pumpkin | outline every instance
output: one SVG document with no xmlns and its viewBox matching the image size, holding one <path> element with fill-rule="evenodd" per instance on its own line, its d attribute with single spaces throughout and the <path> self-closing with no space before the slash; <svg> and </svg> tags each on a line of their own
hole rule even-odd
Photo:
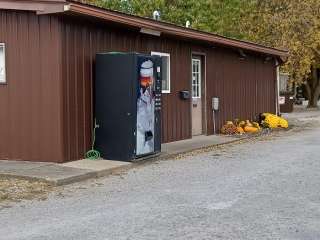
<svg viewBox="0 0 320 240">
<path fill-rule="evenodd" d="M 237 127 L 230 121 L 228 121 L 221 129 L 221 133 L 223 134 L 232 135 L 237 133 Z"/>
<path fill-rule="evenodd" d="M 254 127 L 253 126 L 248 119 L 247 121 L 246 119 L 246 126 L 250 127 Z"/>
<path fill-rule="evenodd" d="M 244 129 L 241 127 L 237 127 L 237 131 L 240 135 L 241 134 L 245 133 Z"/>
<path fill-rule="evenodd" d="M 245 132 L 250 133 L 255 133 L 259 131 L 259 129 L 255 127 L 249 126 L 245 126 L 244 129 Z"/>
<path fill-rule="evenodd" d="M 238 126 L 243 128 L 243 126 L 244 128 L 246 124 L 245 121 L 240 121 L 238 125 Z"/>
</svg>

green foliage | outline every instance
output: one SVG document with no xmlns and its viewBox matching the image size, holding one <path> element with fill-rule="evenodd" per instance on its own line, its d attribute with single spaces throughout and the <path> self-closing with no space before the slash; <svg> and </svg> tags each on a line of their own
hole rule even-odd
<svg viewBox="0 0 320 240">
<path fill-rule="evenodd" d="M 291 81 L 301 84 L 307 81 L 310 76 L 312 66 L 319 65 L 320 55 L 320 17 L 319 13 L 320 7 L 320 1 L 316 0 L 257 0 L 254 11 L 249 14 L 246 21 L 242 22 L 242 27 L 247 33 L 248 38 L 253 41 L 258 42 L 274 47 L 281 47 L 289 50 L 290 56 L 287 63 L 284 68 L 291 76 Z"/>
<path fill-rule="evenodd" d="M 254 0 L 171 0 L 95 0 L 95 4 L 106 8 L 137 15 L 145 17 L 151 17 L 154 10 L 161 11 L 161 20 L 184 26 L 189 20 L 192 28 L 205 31 L 213 32 L 224 36 L 236 38 L 244 38 L 247 33 L 239 31 L 241 20 L 246 16 L 248 11 L 254 6 Z"/>
</svg>

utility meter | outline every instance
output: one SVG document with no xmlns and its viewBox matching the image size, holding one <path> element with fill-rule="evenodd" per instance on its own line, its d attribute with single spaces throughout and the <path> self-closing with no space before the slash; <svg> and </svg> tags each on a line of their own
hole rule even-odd
<svg viewBox="0 0 320 240">
<path fill-rule="evenodd" d="M 219 110 L 219 98 L 215 97 L 213 97 L 212 100 L 212 110 L 217 111 Z"/>
</svg>

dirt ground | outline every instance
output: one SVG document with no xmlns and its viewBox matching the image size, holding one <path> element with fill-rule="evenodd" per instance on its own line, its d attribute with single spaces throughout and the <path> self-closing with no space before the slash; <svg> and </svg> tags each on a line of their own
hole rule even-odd
<svg viewBox="0 0 320 240">
<path fill-rule="evenodd" d="M 30 200 L 35 199 L 42 200 L 46 200 L 48 193 L 54 188 L 43 182 L 34 182 L 24 180 L 14 179 L 0 179 L 0 208 L 6 208 L 10 207 L 12 203 L 17 202 L 24 200 Z"/>
</svg>

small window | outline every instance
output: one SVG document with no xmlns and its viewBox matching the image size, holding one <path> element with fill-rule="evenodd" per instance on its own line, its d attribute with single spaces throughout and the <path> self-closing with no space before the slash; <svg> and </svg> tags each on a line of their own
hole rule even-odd
<svg viewBox="0 0 320 240">
<path fill-rule="evenodd" d="M 6 76 L 5 59 L 5 45 L 4 43 L 0 43 L 0 84 L 5 83 L 6 83 Z"/>
<path fill-rule="evenodd" d="M 155 55 L 163 57 L 162 58 L 162 93 L 170 93 L 170 54 L 166 53 L 155 52 L 151 52 L 151 55 Z"/>
<path fill-rule="evenodd" d="M 201 63 L 200 59 L 192 59 L 192 97 L 195 98 L 200 98 L 201 96 Z"/>
</svg>

